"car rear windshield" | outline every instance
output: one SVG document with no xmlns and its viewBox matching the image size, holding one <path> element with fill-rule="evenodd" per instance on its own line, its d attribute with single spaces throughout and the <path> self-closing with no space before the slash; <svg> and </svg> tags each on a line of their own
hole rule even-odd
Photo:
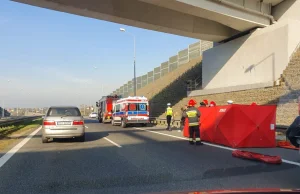
<svg viewBox="0 0 300 194">
<path fill-rule="evenodd" d="M 58 108 L 50 108 L 47 114 L 47 116 L 81 116 L 81 114 L 78 108 L 67 108 L 69 107 L 63 108 L 64 107 L 60 107 Z"/>
</svg>

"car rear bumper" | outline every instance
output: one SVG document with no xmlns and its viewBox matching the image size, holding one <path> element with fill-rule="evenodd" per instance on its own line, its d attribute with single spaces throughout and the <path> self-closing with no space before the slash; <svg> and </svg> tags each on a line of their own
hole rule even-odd
<svg viewBox="0 0 300 194">
<path fill-rule="evenodd" d="M 106 116 L 103 118 L 103 122 L 111 122 L 112 121 L 112 117 L 110 116 Z"/>
<path fill-rule="evenodd" d="M 43 127 L 42 131 L 42 135 L 47 138 L 66 138 L 79 137 L 84 135 L 85 133 L 85 128 L 84 126 L 82 127 L 71 128 L 63 129 L 51 129 Z"/>
<path fill-rule="evenodd" d="M 64 135 L 56 134 L 46 135 L 43 137 L 50 138 L 67 138 L 80 137 L 84 135 L 84 133 L 80 134 L 79 133 L 76 133 L 72 134 Z"/>
<path fill-rule="evenodd" d="M 131 124 L 144 124 L 149 123 L 149 120 L 127 120 L 126 123 Z"/>
</svg>

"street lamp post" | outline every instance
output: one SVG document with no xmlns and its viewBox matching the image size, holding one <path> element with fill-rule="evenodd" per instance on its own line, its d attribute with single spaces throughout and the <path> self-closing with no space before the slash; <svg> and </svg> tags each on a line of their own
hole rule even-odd
<svg viewBox="0 0 300 194">
<path fill-rule="evenodd" d="M 2 118 L 4 118 L 4 100 L 2 100 Z"/>
<path fill-rule="evenodd" d="M 133 83 L 134 89 L 133 87 L 134 91 L 134 96 L 136 96 L 136 45 L 135 36 L 132 34 L 127 32 L 127 33 L 133 37 L 134 43 L 134 65 L 133 63 L 134 67 L 134 78 Z M 126 30 L 124 28 L 120 28 L 121 33 L 122 32 L 126 32 Z"/>
<path fill-rule="evenodd" d="M 4 111 L 5 113 L 4 104 L 4 100 L 2 100 L 2 118 L 6 117 L 5 116 Z M 10 81 L 11 80 L 7 80 L 8 84 Z"/>
<path fill-rule="evenodd" d="M 17 116 L 19 116 L 19 104 L 17 104 Z M 21 88 L 20 91 L 23 92 L 23 88 Z"/>
</svg>

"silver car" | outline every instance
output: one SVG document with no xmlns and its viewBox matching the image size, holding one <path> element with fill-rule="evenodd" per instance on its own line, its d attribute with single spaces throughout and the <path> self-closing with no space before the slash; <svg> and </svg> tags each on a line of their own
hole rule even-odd
<svg viewBox="0 0 300 194">
<path fill-rule="evenodd" d="M 77 107 L 67 106 L 51 106 L 47 112 L 43 121 L 42 132 L 42 141 L 43 143 L 47 143 L 49 138 L 76 138 L 79 142 L 84 142 L 85 138 L 85 130 L 84 119 L 81 115 L 80 111 Z"/>
</svg>

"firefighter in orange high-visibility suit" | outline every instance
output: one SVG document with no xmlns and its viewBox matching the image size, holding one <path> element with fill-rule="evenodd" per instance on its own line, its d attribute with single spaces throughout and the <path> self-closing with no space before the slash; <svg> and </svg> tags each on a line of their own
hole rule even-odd
<svg viewBox="0 0 300 194">
<path fill-rule="evenodd" d="M 202 144 L 200 137 L 200 133 L 199 124 L 201 114 L 199 110 L 194 106 L 197 104 L 195 100 L 191 99 L 188 103 L 188 107 L 184 113 L 183 116 L 187 118 L 188 118 L 189 124 L 189 142 L 192 146 L 196 141 L 196 145 L 202 145 Z M 194 141 L 194 137 L 195 135 L 195 139 Z"/>
</svg>

